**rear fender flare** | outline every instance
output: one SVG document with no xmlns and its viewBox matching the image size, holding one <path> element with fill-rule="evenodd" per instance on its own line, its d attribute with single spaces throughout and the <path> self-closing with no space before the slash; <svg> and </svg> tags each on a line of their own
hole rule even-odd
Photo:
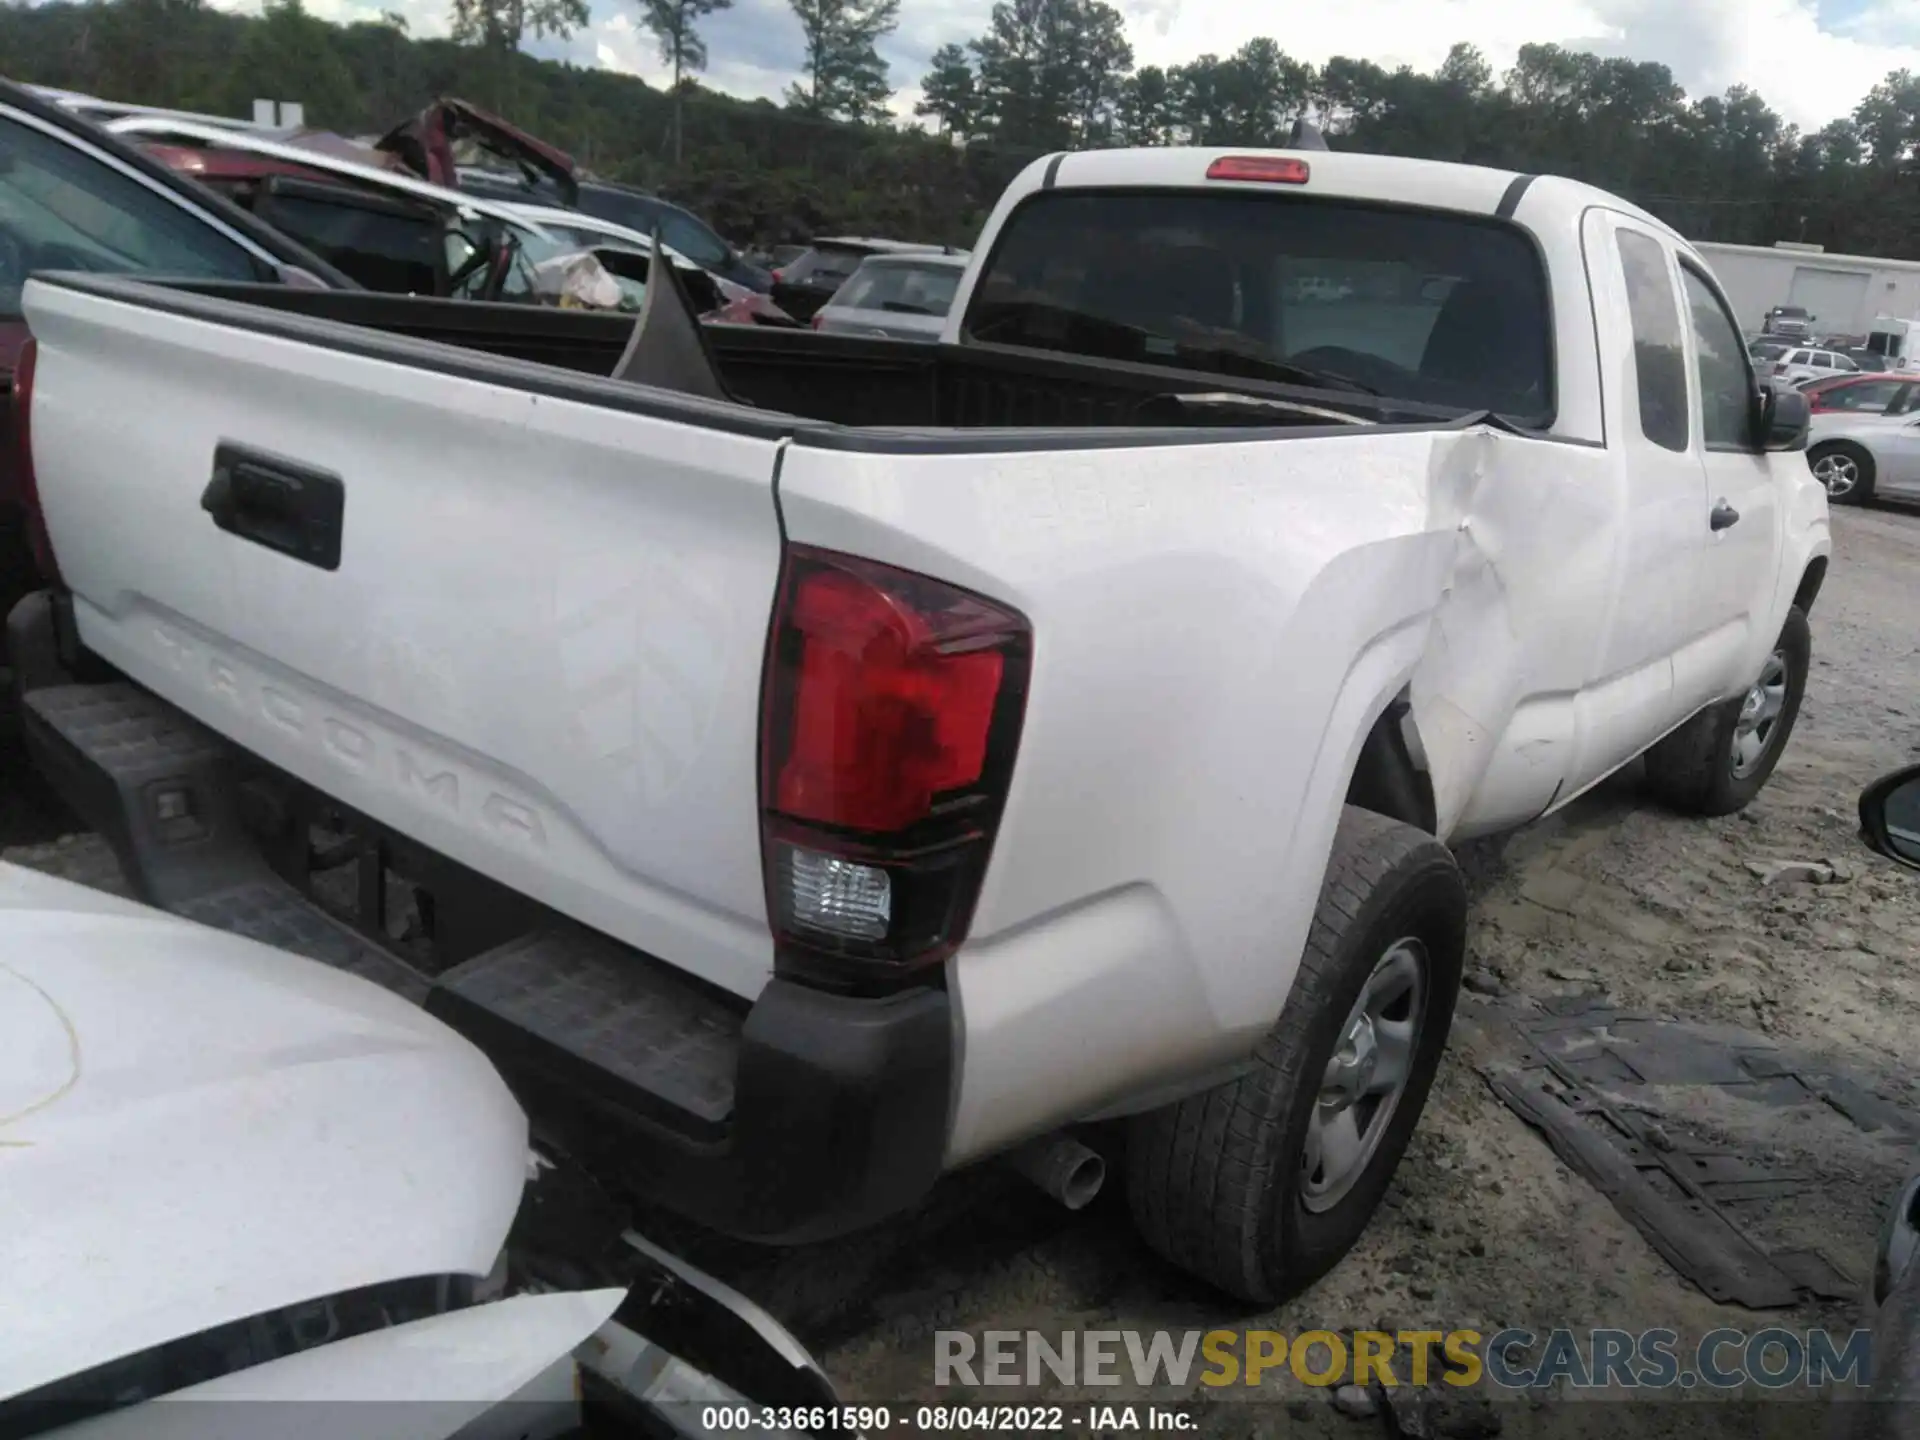
<svg viewBox="0 0 1920 1440">
<path fill-rule="evenodd" d="M 1278 878 L 1275 913 L 1279 920 L 1272 953 L 1286 958 L 1275 970 L 1269 1002 L 1259 1008 L 1268 1023 L 1277 1018 L 1290 993 L 1318 901 L 1339 820 L 1353 786 L 1361 752 L 1398 699 L 1405 695 L 1427 644 L 1432 611 L 1417 613 L 1377 636 L 1356 659 L 1345 678 L 1328 716 L 1319 753 L 1309 778 L 1286 859 Z"/>
</svg>

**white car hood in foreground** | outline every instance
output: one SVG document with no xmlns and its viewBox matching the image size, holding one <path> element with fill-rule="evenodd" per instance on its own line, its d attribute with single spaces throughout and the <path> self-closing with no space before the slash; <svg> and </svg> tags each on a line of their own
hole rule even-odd
<svg viewBox="0 0 1920 1440">
<path fill-rule="evenodd" d="M 526 1122 L 503 1082 L 475 1048 L 397 996 L 329 968 L 21 868 L 0 864 L 0 1400 L 228 1321 L 382 1281 L 443 1273 L 486 1274 L 503 1245 L 524 1185 Z"/>
<path fill-rule="evenodd" d="M 255 1440 L 264 1435 L 286 1440 L 434 1440 L 459 1433 L 459 1440 L 517 1440 L 554 1431 L 548 1417 L 565 1414 L 575 1397 L 572 1352 L 612 1315 L 626 1292 L 611 1288 L 595 1292 L 530 1294 L 340 1340 L 58 1430 L 58 1440 Z"/>
</svg>

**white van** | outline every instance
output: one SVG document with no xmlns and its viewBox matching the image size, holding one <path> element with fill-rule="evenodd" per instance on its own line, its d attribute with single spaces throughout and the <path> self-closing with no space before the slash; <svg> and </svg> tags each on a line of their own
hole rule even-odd
<svg viewBox="0 0 1920 1440">
<path fill-rule="evenodd" d="M 1885 363 L 1882 368 L 1887 372 L 1920 371 L 1920 321 L 1881 316 L 1875 319 L 1866 339 L 1866 349 L 1884 357 Z"/>
</svg>

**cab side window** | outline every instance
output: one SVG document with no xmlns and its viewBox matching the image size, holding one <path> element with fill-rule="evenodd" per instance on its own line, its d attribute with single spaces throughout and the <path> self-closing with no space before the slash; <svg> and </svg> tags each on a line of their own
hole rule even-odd
<svg viewBox="0 0 1920 1440">
<path fill-rule="evenodd" d="M 1701 398 L 1703 443 L 1708 450 L 1751 449 L 1751 419 L 1754 384 L 1737 328 L 1708 282 L 1683 261 L 1681 271 L 1696 352 L 1696 370 Z"/>
<path fill-rule="evenodd" d="M 1688 449 L 1690 428 L 1681 323 L 1665 252 L 1656 239 L 1623 228 L 1615 232 L 1631 318 L 1641 429 L 1646 439 L 1663 448 L 1676 452 Z"/>
</svg>

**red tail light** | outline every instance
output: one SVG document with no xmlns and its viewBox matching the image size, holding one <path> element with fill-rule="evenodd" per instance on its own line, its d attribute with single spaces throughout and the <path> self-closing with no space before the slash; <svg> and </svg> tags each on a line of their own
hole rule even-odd
<svg viewBox="0 0 1920 1440">
<path fill-rule="evenodd" d="M 1213 161 L 1206 171 L 1206 179 L 1291 184 L 1305 184 L 1309 181 L 1310 169 L 1306 161 L 1287 157 L 1267 156 L 1222 156 Z"/>
<path fill-rule="evenodd" d="M 29 539 L 37 566 L 43 578 L 55 584 L 62 582 L 45 523 L 34 470 L 31 434 L 31 400 L 37 364 L 37 342 L 29 336 L 24 342 L 16 360 L 9 403 L 10 443 L 14 493 L 24 512 Z"/>
<path fill-rule="evenodd" d="M 817 330 L 822 329 L 824 317 L 822 313 L 816 312 L 808 322 L 811 327 Z"/>
<path fill-rule="evenodd" d="M 772 281 L 777 283 L 783 281 L 783 272 L 779 269 L 775 269 L 770 272 Z"/>
<path fill-rule="evenodd" d="M 963 941 L 1004 802 L 1023 715 L 1031 651 L 1031 631 L 1023 616 L 934 579 L 846 555 L 795 546 L 788 550 L 775 611 L 765 680 L 761 778 L 764 867 L 779 967 L 820 980 L 851 984 L 941 961 Z"/>
</svg>

